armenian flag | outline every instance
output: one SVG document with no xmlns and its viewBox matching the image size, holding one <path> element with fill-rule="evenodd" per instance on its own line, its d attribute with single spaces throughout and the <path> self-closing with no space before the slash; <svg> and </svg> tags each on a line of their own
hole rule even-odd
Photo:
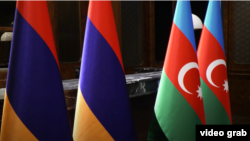
<svg viewBox="0 0 250 141">
<path fill-rule="evenodd" d="M 14 23 L 13 34 L 8 72 L 6 86 L 6 92 L 5 96 L 0 139 L 2 141 L 23 141 L 50 140 L 71 141 L 73 140 L 70 128 L 63 88 L 55 46 L 52 31 L 48 9 L 46 1 L 17 1 Z"/>
<path fill-rule="evenodd" d="M 82 57 L 79 80 L 79 84 L 74 123 L 73 137 L 75 141 L 99 141 L 103 140 L 108 141 L 118 140 L 131 141 L 136 140 L 136 136 L 131 113 L 130 109 L 128 92 L 127 91 L 123 64 L 118 39 L 113 13 L 111 1 L 90 1 L 89 6 L 86 26 L 84 43 Z"/>
</svg>

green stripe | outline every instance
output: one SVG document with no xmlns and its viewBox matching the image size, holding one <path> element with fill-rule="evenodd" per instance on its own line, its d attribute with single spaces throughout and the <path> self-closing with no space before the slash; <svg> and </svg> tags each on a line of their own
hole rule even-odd
<svg viewBox="0 0 250 141">
<path fill-rule="evenodd" d="M 163 131 L 167 137 L 170 141 L 189 141 L 193 140 L 194 141 L 196 136 L 196 125 L 202 125 L 201 121 L 196 113 L 190 105 L 182 95 L 175 87 L 169 79 L 165 73 L 165 71 L 162 71 L 162 74 L 158 92 L 155 105 L 155 113 L 158 121 Z"/>
<path fill-rule="evenodd" d="M 210 89 L 202 79 L 203 78 L 200 78 L 201 82 L 202 91 L 204 107 L 205 111 L 206 120 L 206 124 L 224 124 L 226 125 L 231 124 L 230 120 L 226 111 L 223 106 L 219 100 L 216 96 Z"/>
</svg>

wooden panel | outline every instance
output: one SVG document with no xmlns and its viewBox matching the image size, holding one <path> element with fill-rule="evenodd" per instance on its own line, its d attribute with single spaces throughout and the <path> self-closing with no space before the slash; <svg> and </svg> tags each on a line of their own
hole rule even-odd
<svg viewBox="0 0 250 141">
<path fill-rule="evenodd" d="M 80 39 L 80 31 L 81 33 L 80 26 L 80 2 L 78 1 L 58 1 L 56 2 L 57 8 L 57 29 L 58 33 L 57 36 L 59 52 L 58 53 L 58 57 L 60 61 L 65 63 L 78 62 L 80 61 L 81 52 L 80 51 L 81 46 L 80 45 L 81 40 Z"/>
<path fill-rule="evenodd" d="M 117 31 L 118 37 L 120 48 L 122 48 L 122 37 L 121 22 L 121 1 L 111 1 L 114 15 L 115 22 Z"/>
<path fill-rule="evenodd" d="M 15 12 L 16 6 L 16 1 L 1 1 L 0 4 L 0 26 L 3 27 L 12 27 L 13 25 L 12 26 L 14 19 Z"/>
<path fill-rule="evenodd" d="M 229 89 L 231 106 L 231 110 L 233 115 L 237 115 L 250 117 L 250 88 L 249 90 L 250 82 L 250 76 L 246 76 L 242 75 L 243 76 L 235 75 L 230 75 L 228 76 L 229 82 Z"/>
<path fill-rule="evenodd" d="M 56 0 L 47 0 L 48 7 L 51 21 L 52 29 L 54 37 L 56 47 L 58 53 L 58 41 L 57 39 L 58 37 L 57 16 Z M 62 79 L 70 79 L 75 78 L 75 66 L 80 66 L 80 63 L 65 63 L 59 62 Z M 87 1 L 85 0 L 81 0 L 80 3 L 80 5 L 85 2 Z M 84 6 L 85 9 L 80 8 L 82 12 L 84 11 L 88 11 Z M 84 17 L 83 15 L 81 19 L 84 19 Z M 81 38 L 81 44 L 83 40 Z M 85 24 L 84 22 L 84 26 L 85 28 Z M 81 23 L 81 27 L 83 26 Z M 85 19 L 86 21 L 86 18 Z M 82 37 L 82 34 L 81 35 Z M 82 44 L 81 45 L 82 47 Z"/>
<path fill-rule="evenodd" d="M 154 31 L 151 29 L 155 27 L 152 26 L 152 20 L 154 20 L 152 16 L 152 12 L 154 11 L 154 3 L 150 2 L 143 2 L 143 33 L 142 33 L 144 37 L 143 38 L 143 62 L 142 67 L 150 67 L 150 65 L 153 60 L 153 56 L 152 54 L 155 50 L 152 45 L 153 40 L 152 39 L 154 35 Z"/>
<path fill-rule="evenodd" d="M 235 116 L 234 116 L 232 118 L 233 124 L 238 125 L 250 125 L 250 117 Z"/>
<path fill-rule="evenodd" d="M 141 65 L 137 66 L 129 67 L 125 67 L 125 72 L 126 74 L 130 74 L 135 73 L 134 68 L 141 67 L 161 67 L 164 65 L 160 64 L 156 64 L 155 61 L 155 32 L 155 24 L 154 19 L 155 21 L 154 12 L 155 8 L 154 5 L 154 1 L 143 1 L 143 40 L 143 62 Z"/>
<path fill-rule="evenodd" d="M 0 68 L 6 68 L 8 67 L 10 52 L 11 45 L 11 41 L 0 41 Z"/>
<path fill-rule="evenodd" d="M 0 88 L 5 88 L 6 86 L 7 72 L 8 71 L 7 68 L 1 68 L 0 71 Z"/>
<path fill-rule="evenodd" d="M 0 27 L 0 31 L 9 32 L 13 31 L 13 27 Z"/>
<path fill-rule="evenodd" d="M 7 72 L 8 70 L 4 68 L 3 70 L 1 67 L 0 72 L 0 81 L 2 79 L 6 79 L 7 77 Z"/>
<path fill-rule="evenodd" d="M 6 79 L 2 79 L 1 81 L 0 79 L 0 88 L 5 88 L 6 86 Z"/>
<path fill-rule="evenodd" d="M 56 2 L 52 1 L 47 1 L 48 10 L 49 12 L 50 18 L 52 29 L 53 34 L 55 43 L 57 50 L 58 52 L 58 50 L 57 39 L 56 41 L 57 37 L 57 33 L 56 35 L 57 31 L 57 23 L 56 8 Z"/>
<path fill-rule="evenodd" d="M 156 1 L 155 4 L 155 26 L 155 60 L 156 64 L 163 64 L 165 57 L 167 49 L 169 39 L 172 25 L 173 21 L 173 12 L 172 14 L 173 6 L 172 8 L 173 2 L 171 1 Z"/>
<path fill-rule="evenodd" d="M 87 19 L 88 6 L 89 2 L 87 1 L 80 1 L 80 16 L 81 24 L 80 22 L 81 27 L 80 25 L 81 33 L 81 44 L 80 44 L 81 46 L 82 47 L 83 47 L 84 36 L 85 32 L 86 19 Z M 82 49 L 81 47 L 81 54 L 82 53 Z"/>
<path fill-rule="evenodd" d="M 250 106 L 250 76 L 250 65 L 248 64 L 236 64 L 234 61 L 234 53 L 233 55 L 234 47 L 234 34 L 233 30 L 234 26 L 234 2 L 232 1 L 229 2 L 223 1 L 224 7 L 224 24 L 223 22 L 224 30 L 224 41 L 226 58 L 227 64 L 228 76 L 229 88 L 231 107 L 232 115 L 250 117 L 250 112 L 249 114 Z"/>
<path fill-rule="evenodd" d="M 229 24 L 230 20 L 229 18 L 229 14 L 232 14 L 232 12 L 229 13 L 229 2 L 223 1 L 223 5 L 224 9 L 222 18 L 223 17 L 224 18 L 223 23 L 223 27 L 224 31 L 223 29 L 224 39 L 225 54 L 227 65 L 231 64 L 229 62 L 229 40 L 232 40 L 229 35 Z M 228 67 L 227 68 L 228 70 Z"/>
<path fill-rule="evenodd" d="M 223 28 L 227 30 L 225 34 L 228 35 L 228 53 L 227 51 L 228 59 L 227 57 L 229 73 L 233 72 L 246 73 L 250 74 L 250 65 L 248 64 L 237 64 L 234 62 L 233 53 L 234 37 L 233 33 L 234 27 L 234 2 L 232 1 L 228 2 L 224 2 L 225 4 L 225 9 L 228 13 L 228 17 L 224 17 L 229 19 L 225 19 L 225 22 L 228 22 L 228 28 L 229 29 Z M 226 25 L 225 23 L 224 25 Z"/>
<path fill-rule="evenodd" d="M 80 34 L 81 39 L 80 43 L 81 49 L 80 51 L 82 55 L 82 49 L 84 36 L 85 32 L 85 28 L 87 16 L 88 6 L 88 1 L 80 1 L 80 13 L 81 21 L 80 25 L 81 35 Z M 75 68 L 76 66 L 80 66 L 80 62 L 76 63 L 60 63 L 60 66 L 62 77 L 63 80 L 68 79 L 75 78 Z"/>
</svg>

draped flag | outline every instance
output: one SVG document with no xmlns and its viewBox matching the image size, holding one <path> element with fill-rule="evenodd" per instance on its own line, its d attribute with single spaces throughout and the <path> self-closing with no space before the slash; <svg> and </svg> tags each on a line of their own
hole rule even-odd
<svg viewBox="0 0 250 141">
<path fill-rule="evenodd" d="M 232 123 L 229 94 L 226 63 L 224 45 L 222 24 L 220 6 L 220 1 L 209 1 L 209 2 L 205 19 L 204 24 L 202 31 L 198 48 L 198 59 L 200 71 L 201 82 L 202 90 L 204 98 L 204 104 L 206 120 L 206 124 L 232 124 Z"/>
<path fill-rule="evenodd" d="M 129 99 L 128 95 L 120 50 L 112 8 L 111 1 L 90 1 L 89 6 L 86 27 L 80 74 L 77 101 L 76 106 L 74 127 L 73 134 L 74 141 L 99 141 L 103 140 L 107 141 L 116 140 L 124 140 L 129 141 L 136 140 L 136 136 L 129 104 Z"/>
<path fill-rule="evenodd" d="M 195 140 L 196 134 L 196 125 L 200 125 L 205 124 L 205 116 L 204 111 L 202 94 L 201 90 L 197 60 L 196 49 L 193 25 L 191 14 L 190 1 L 177 1 L 177 3 L 168 46 L 164 64 L 160 82 L 154 109 L 154 116 L 151 123 L 148 136 L 148 140 L 168 140 L 172 141 L 175 140 L 180 141 L 191 140 Z"/>
<path fill-rule="evenodd" d="M 71 141 L 73 140 L 70 128 L 63 88 L 55 46 L 52 31 L 47 5 L 46 1 L 18 1 L 16 5 L 16 10 L 14 22 L 13 34 L 7 80 L 2 121 L 1 134 L 0 141 L 22 141 L 50 140 Z"/>
</svg>

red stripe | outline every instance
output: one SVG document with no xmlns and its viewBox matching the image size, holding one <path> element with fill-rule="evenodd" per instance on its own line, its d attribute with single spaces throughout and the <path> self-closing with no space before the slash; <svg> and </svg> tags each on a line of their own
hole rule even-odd
<svg viewBox="0 0 250 141">
<path fill-rule="evenodd" d="M 224 107 L 231 121 L 232 121 L 231 115 L 229 94 L 228 90 L 227 93 L 224 89 L 223 85 L 225 80 L 228 80 L 227 75 L 227 70 L 225 66 L 224 65 L 220 65 L 216 67 L 213 71 L 211 75 L 212 81 L 219 87 L 214 87 L 208 80 L 206 76 L 206 72 L 209 65 L 214 61 L 218 59 L 221 59 L 225 61 L 225 57 L 224 52 L 218 41 L 213 35 L 207 28 L 206 26 L 203 26 L 203 28 L 200 40 L 198 51 L 197 50 L 199 64 L 200 72 L 200 76 L 216 96 Z"/>
<path fill-rule="evenodd" d="M 124 71 L 122 60 L 119 44 L 118 39 L 114 17 L 112 8 L 111 1 L 90 1 L 89 6 L 88 14 L 89 18 L 97 29 L 106 40 L 109 44 L 115 53 Z"/>
<path fill-rule="evenodd" d="M 198 97 L 198 92 L 197 94 L 198 86 L 200 86 L 200 80 L 199 73 L 198 69 L 190 69 L 186 74 L 183 81 L 185 86 L 188 91 L 192 93 L 193 94 L 190 94 L 184 91 L 180 86 L 178 80 L 178 76 L 180 71 L 182 67 L 188 63 L 193 62 L 197 63 L 197 59 L 195 51 L 191 43 L 188 39 L 183 33 L 176 25 L 174 22 L 172 25 L 171 33 L 168 46 L 167 52 L 164 64 L 164 70 L 169 78 L 170 80 L 178 90 L 193 108 L 199 117 L 203 124 L 205 124 L 205 117 L 203 104 L 203 100 Z"/>
<path fill-rule="evenodd" d="M 17 9 L 19 12 L 23 17 L 33 28 L 41 37 L 50 49 L 59 67 L 59 65 L 56 50 L 53 36 L 51 24 L 49 15 L 48 11 L 47 2 L 45 1 L 17 1 L 17 6 L 16 4 Z"/>
</svg>

